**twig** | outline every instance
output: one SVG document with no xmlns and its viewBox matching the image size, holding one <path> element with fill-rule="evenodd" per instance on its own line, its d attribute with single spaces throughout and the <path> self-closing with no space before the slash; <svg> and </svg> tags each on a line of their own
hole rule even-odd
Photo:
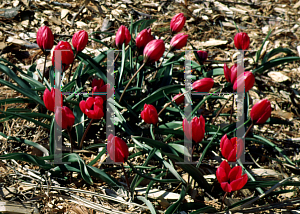
<svg viewBox="0 0 300 214">
<path fill-rule="evenodd" d="M 221 112 L 229 101 L 230 99 L 231 101 L 231 99 L 234 95 L 233 93 L 227 100 L 220 110 L 217 112 L 216 116 L 213 120 L 211 124 L 214 124 L 215 121 L 220 114 Z"/>
<path fill-rule="evenodd" d="M 78 15 L 82 12 L 85 7 L 85 5 L 81 6 L 81 7 L 78 12 L 79 13 L 76 13 L 73 17 L 71 22 L 71 26 L 74 27 L 74 22 Z"/>
</svg>

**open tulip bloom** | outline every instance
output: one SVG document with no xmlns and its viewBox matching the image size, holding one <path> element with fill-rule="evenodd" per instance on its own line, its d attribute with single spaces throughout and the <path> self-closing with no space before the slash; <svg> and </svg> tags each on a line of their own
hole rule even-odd
<svg viewBox="0 0 300 214">
<path fill-rule="evenodd" d="M 100 119 L 104 116 L 103 109 L 103 100 L 101 97 L 97 97 L 93 98 L 94 97 L 90 97 L 85 101 L 81 101 L 79 104 L 81 111 L 89 117 L 87 118 L 94 119 Z"/>
<path fill-rule="evenodd" d="M 216 174 L 217 179 L 221 186 L 224 192 L 230 192 L 239 190 L 243 188 L 247 182 L 248 181 L 248 177 L 247 174 L 242 175 L 242 167 L 240 166 L 236 166 L 233 168 L 232 169 L 226 160 L 224 160 L 217 169 Z"/>
</svg>

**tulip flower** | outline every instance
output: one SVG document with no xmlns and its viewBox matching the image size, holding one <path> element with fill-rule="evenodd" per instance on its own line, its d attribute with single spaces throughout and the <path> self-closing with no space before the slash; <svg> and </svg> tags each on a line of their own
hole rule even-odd
<svg viewBox="0 0 300 214">
<path fill-rule="evenodd" d="M 236 166 L 231 169 L 231 168 L 227 161 L 225 160 L 224 160 L 217 169 L 216 174 L 217 179 L 220 184 L 223 191 L 228 192 L 236 191 L 241 189 L 244 187 L 248 180 L 248 178 L 247 174 L 242 175 L 242 167 L 240 166 Z"/>
<path fill-rule="evenodd" d="M 48 110 L 54 112 L 55 108 L 55 89 L 53 88 L 51 88 L 51 92 L 46 88 L 43 95 L 43 100 L 45 105 Z M 63 98 L 61 93 L 59 90 L 59 92 L 61 95 L 61 107 L 63 104 Z"/>
<path fill-rule="evenodd" d="M 159 39 L 160 40 L 153 40 L 148 43 L 145 47 L 143 52 L 144 58 L 144 63 L 150 63 L 158 61 L 163 55 L 163 54 L 165 50 L 165 45 L 163 40 Z"/>
<path fill-rule="evenodd" d="M 156 108 L 153 105 L 149 104 L 144 104 L 144 109 L 141 113 L 141 117 L 144 121 L 145 123 L 152 124 L 157 124 L 158 122 L 158 116 Z"/>
<path fill-rule="evenodd" d="M 240 50 L 247 50 L 249 47 L 250 43 L 250 39 L 247 33 L 241 32 L 239 33 L 237 33 L 234 38 L 234 43 L 236 48 Z"/>
<path fill-rule="evenodd" d="M 172 19 L 170 23 L 170 27 L 172 34 L 175 33 L 176 33 L 180 32 L 183 28 L 185 24 L 186 18 L 183 13 L 178 13 L 180 14 L 175 15 Z"/>
<path fill-rule="evenodd" d="M 93 119 L 100 119 L 104 116 L 103 109 L 103 99 L 100 97 L 92 98 L 94 97 L 90 97 L 85 101 L 82 100 L 79 104 L 79 106 L 82 112 L 88 116 L 88 118 Z"/>
<path fill-rule="evenodd" d="M 120 49 L 121 49 L 123 44 L 124 42 L 126 47 L 129 43 L 131 39 L 131 36 L 129 30 L 123 25 L 121 25 L 118 30 L 116 34 L 115 42 L 117 47 Z"/>
<path fill-rule="evenodd" d="M 212 88 L 214 84 L 214 80 L 211 78 L 204 78 L 199 80 L 198 80 L 192 84 L 192 89 L 196 92 L 209 92 L 211 88 Z"/>
<path fill-rule="evenodd" d="M 170 50 L 180 49 L 184 47 L 187 43 L 188 35 L 184 33 L 180 33 L 176 35 L 171 39 L 170 44 Z"/>
<path fill-rule="evenodd" d="M 154 39 L 152 35 L 151 34 L 151 29 L 149 28 L 147 29 L 145 29 L 140 32 L 136 38 L 136 44 L 137 48 L 141 51 L 143 51 L 145 47 L 148 43 Z"/>
<path fill-rule="evenodd" d="M 73 113 L 68 107 L 64 106 L 63 107 L 55 109 L 55 118 L 57 123 L 62 129 L 66 129 L 73 126 L 75 121 L 75 117 Z M 59 114 L 59 110 L 61 109 L 61 114 Z"/>
<path fill-rule="evenodd" d="M 102 79 L 98 80 L 95 77 L 92 82 L 92 97 L 100 97 L 105 101 L 109 98 L 114 94 L 114 88 L 112 88 L 111 89 L 110 84 L 104 84 L 104 81 Z M 107 92 L 107 95 L 96 95 L 96 93 L 105 93 L 103 92 Z M 109 90 L 106 89 L 108 88 Z"/>
<path fill-rule="evenodd" d="M 112 161 L 117 162 L 122 162 L 124 163 L 127 159 L 129 155 L 128 147 L 126 143 L 120 138 L 111 134 L 108 136 L 107 143 L 107 151 Z"/>
<path fill-rule="evenodd" d="M 256 124 L 262 124 L 266 122 L 267 120 L 271 115 L 271 110 L 272 112 L 271 105 L 271 104 L 269 100 L 265 99 L 262 100 L 261 100 L 253 106 L 251 111 L 250 114 L 251 120 Z"/>
<path fill-rule="evenodd" d="M 208 53 L 205 51 L 200 50 L 198 51 L 197 52 L 198 56 L 201 62 L 205 62 L 208 56 Z"/>
<path fill-rule="evenodd" d="M 55 66 L 54 61 L 59 62 L 59 60 L 61 60 L 63 71 L 67 70 L 70 64 L 72 64 L 74 60 L 74 55 L 71 46 L 68 42 L 64 41 L 60 41 L 56 47 L 54 49 L 53 53 L 52 62 L 53 66 Z M 55 59 L 55 54 L 59 49 L 61 52 L 61 59 Z"/>
<path fill-rule="evenodd" d="M 182 124 L 184 133 L 188 140 L 192 140 L 196 143 L 197 143 L 201 142 L 204 137 L 205 131 L 205 120 L 203 116 L 201 115 L 199 118 L 195 116 L 189 124 L 186 118 L 184 119 Z"/>
<path fill-rule="evenodd" d="M 233 90 L 236 91 L 237 91 L 237 88 L 242 87 L 242 84 L 246 85 L 245 86 L 245 92 L 248 92 L 253 86 L 255 82 L 255 78 L 253 73 L 249 71 L 247 71 L 242 74 L 235 80 L 233 87 Z"/>
<path fill-rule="evenodd" d="M 221 138 L 220 146 L 222 155 L 230 162 L 234 162 L 241 157 L 243 151 L 244 145 L 243 140 L 239 138 L 235 137 L 229 140 L 226 134 Z"/>
<path fill-rule="evenodd" d="M 177 95 L 173 97 L 172 101 L 174 102 L 174 100 L 176 104 L 179 105 L 182 103 L 184 103 L 184 95 L 183 95 L 181 93 L 177 94 Z"/>
<path fill-rule="evenodd" d="M 234 64 L 231 68 L 230 66 L 230 70 L 227 65 L 228 64 L 224 64 L 224 74 L 227 81 L 232 83 L 233 85 L 237 77 L 237 64 Z"/>
<path fill-rule="evenodd" d="M 36 36 L 36 40 L 38 45 L 42 50 L 46 55 L 46 51 L 50 51 L 52 48 L 54 44 L 54 37 L 52 32 L 50 28 L 46 26 L 42 26 L 44 27 L 40 27 L 38 31 Z"/>
<path fill-rule="evenodd" d="M 73 35 L 72 42 L 72 44 L 75 49 L 76 53 L 78 53 L 82 51 L 86 46 L 88 42 L 88 35 L 86 31 L 82 30 L 81 30 L 77 32 Z"/>
</svg>

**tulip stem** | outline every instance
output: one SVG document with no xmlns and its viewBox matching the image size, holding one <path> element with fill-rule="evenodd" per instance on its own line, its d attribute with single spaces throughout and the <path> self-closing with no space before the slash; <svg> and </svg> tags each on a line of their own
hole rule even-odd
<svg viewBox="0 0 300 214">
<path fill-rule="evenodd" d="M 155 125 L 151 124 L 150 127 L 150 133 L 152 137 L 153 140 L 155 140 L 155 136 L 153 130 L 153 126 Z"/>
<path fill-rule="evenodd" d="M 213 120 L 211 124 L 215 124 L 214 123 L 219 115 L 220 115 L 221 112 L 229 101 L 230 99 L 231 101 L 231 99 L 234 95 L 233 93 L 227 100 L 225 103 L 217 113 L 215 118 Z"/>
<path fill-rule="evenodd" d="M 124 165 L 122 162 L 122 169 L 125 177 L 128 190 L 130 190 L 130 187 L 128 177 L 125 171 Z"/>
<path fill-rule="evenodd" d="M 233 95 L 233 100 L 231 108 L 230 117 L 229 123 L 231 124 L 232 120 L 232 117 L 234 108 L 234 104 L 235 102 L 234 101 L 235 99 Z"/>
<path fill-rule="evenodd" d="M 154 80 L 156 76 L 158 72 L 158 70 L 159 70 L 164 59 L 164 56 L 163 57 L 155 73 L 153 77 Z M 167 52 L 167 54 L 165 56 L 167 56 L 170 51 L 170 48 Z"/>
<path fill-rule="evenodd" d="M 254 125 L 253 120 L 252 123 L 248 129 L 243 137 L 243 138 L 247 138 L 246 137 Z"/>
<path fill-rule="evenodd" d="M 43 81 L 45 76 L 46 64 L 47 55 L 45 52 L 45 56 L 44 67 L 42 78 L 42 82 L 41 82 L 43 85 Z"/>
<path fill-rule="evenodd" d="M 228 193 L 227 191 L 224 195 L 224 197 L 223 197 L 221 206 L 220 213 L 223 209 L 223 205 L 226 197 Z"/>
<path fill-rule="evenodd" d="M 67 131 L 68 133 L 71 146 L 71 153 L 73 153 L 73 144 L 72 137 L 71 133 L 72 127 L 67 127 Z"/>
<path fill-rule="evenodd" d="M 88 131 L 90 128 L 93 121 L 93 119 L 91 119 L 91 120 L 83 135 L 80 143 L 79 149 L 82 149 L 83 143 L 84 140 L 86 136 Z"/>
<path fill-rule="evenodd" d="M 77 51 L 74 58 L 74 59 L 72 63 L 69 71 L 70 73 L 68 79 L 68 84 L 70 81 L 70 79 L 73 67 L 74 63 L 75 60 L 77 56 Z"/>
<path fill-rule="evenodd" d="M 123 91 L 123 94 L 122 92 L 121 96 L 119 100 L 119 103 L 121 103 L 121 101 L 126 91 L 133 79 L 134 77 L 135 79 L 135 77 L 142 68 L 144 67 L 145 63 L 143 63 L 140 68 L 136 71 L 132 78 L 130 79 L 125 88 Z"/>
</svg>

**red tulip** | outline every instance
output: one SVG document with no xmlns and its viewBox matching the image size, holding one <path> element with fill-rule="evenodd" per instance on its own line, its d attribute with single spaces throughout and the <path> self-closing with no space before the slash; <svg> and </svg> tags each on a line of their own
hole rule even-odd
<svg viewBox="0 0 300 214">
<path fill-rule="evenodd" d="M 170 23 L 170 27 L 172 34 L 175 33 L 176 33 L 180 32 L 183 28 L 185 24 L 186 18 L 183 13 L 178 13 L 180 14 L 175 15 L 172 19 Z"/>
<path fill-rule="evenodd" d="M 170 45 L 170 49 L 172 50 L 176 49 L 180 49 L 184 47 L 187 43 L 188 35 L 184 33 L 180 33 L 176 35 L 171 39 Z"/>
<path fill-rule="evenodd" d="M 198 80 L 192 84 L 192 89 L 197 92 L 209 92 L 211 88 L 212 88 L 214 84 L 214 80 L 211 78 L 204 78 L 199 80 Z"/>
<path fill-rule="evenodd" d="M 144 104 L 144 109 L 141 113 L 141 116 L 145 123 L 152 124 L 157 124 L 158 122 L 158 116 L 156 108 L 153 105 L 149 104 Z"/>
<path fill-rule="evenodd" d="M 267 120 L 271 115 L 271 110 L 272 112 L 270 100 L 264 99 L 262 100 L 261 100 L 253 106 L 251 112 L 250 111 L 250 116 L 253 122 L 257 124 L 262 124 L 266 122 Z"/>
<path fill-rule="evenodd" d="M 103 109 L 103 99 L 100 97 L 92 98 L 94 97 L 90 97 L 85 101 L 81 101 L 79 104 L 79 106 L 82 112 L 88 116 L 88 118 L 93 119 L 100 119 L 104 116 Z"/>
<path fill-rule="evenodd" d="M 236 191 L 241 189 L 244 187 L 248 180 L 248 178 L 247 174 L 242 175 L 242 167 L 240 166 L 235 166 L 235 167 L 231 169 L 231 168 L 226 160 L 224 160 L 220 165 L 217 170 L 216 172 L 216 176 L 219 183 L 220 183 L 223 190 L 223 191 L 228 192 Z"/>
<path fill-rule="evenodd" d="M 55 108 L 55 89 L 53 88 L 51 88 L 51 92 L 46 88 L 43 95 L 43 100 L 45 105 L 48 110 L 54 112 Z M 60 90 L 59 92 L 61 95 L 61 107 L 63 104 L 63 98 Z"/>
<path fill-rule="evenodd" d="M 242 87 L 242 84 L 245 84 L 245 92 L 248 92 L 253 86 L 255 82 L 255 78 L 253 73 L 249 71 L 247 71 L 242 74 L 235 80 L 233 87 L 233 90 L 236 91 L 237 91 L 237 88 Z"/>
<path fill-rule="evenodd" d="M 55 55 L 56 51 L 60 50 L 61 52 L 61 60 L 63 71 L 67 70 L 70 64 L 72 64 L 74 60 L 74 55 L 71 46 L 68 42 L 64 41 L 60 41 L 56 47 L 54 49 L 52 59 L 52 63 L 54 67 L 55 65 L 54 61 L 55 62 L 59 62 L 60 59 L 55 59 Z"/>
<path fill-rule="evenodd" d="M 116 45 L 120 50 L 122 47 L 122 45 L 124 42 L 126 47 L 129 43 L 131 39 L 131 36 L 129 30 L 123 25 L 121 25 L 118 30 L 116 34 L 115 43 L 116 41 Z"/>
<path fill-rule="evenodd" d="M 197 52 L 197 53 L 201 62 L 205 62 L 208 56 L 208 53 L 205 51 L 200 50 L 198 51 Z"/>
<path fill-rule="evenodd" d="M 75 121 L 75 117 L 73 113 L 68 107 L 64 106 L 63 107 L 55 109 L 55 118 L 57 123 L 62 129 L 66 129 L 73 126 Z M 59 110 L 61 109 L 61 114 L 59 114 Z"/>
<path fill-rule="evenodd" d="M 150 63 L 158 61 L 163 55 L 163 54 L 165 50 L 165 46 L 164 41 L 159 39 L 160 40 L 153 40 L 148 43 L 145 47 L 143 52 L 144 58 L 144 63 Z"/>
<path fill-rule="evenodd" d="M 92 82 L 92 97 L 100 97 L 105 101 L 109 98 L 114 94 L 114 88 L 111 88 L 110 84 L 105 84 L 104 86 L 104 81 L 102 79 L 98 80 L 95 78 Z M 103 92 L 107 92 L 107 93 L 107 95 L 94 95 L 97 93 L 105 93 Z M 107 91 L 107 87 L 109 90 Z"/>
<path fill-rule="evenodd" d="M 247 33 L 241 32 L 239 33 L 237 33 L 234 38 L 234 43 L 236 48 L 240 50 L 247 50 L 249 47 L 250 43 L 250 39 Z"/>
<path fill-rule="evenodd" d="M 52 48 L 54 44 L 54 37 L 52 32 L 50 28 L 46 26 L 42 26 L 44 27 L 40 27 L 37 33 L 36 38 L 38 46 L 41 48 L 44 53 L 46 53 L 46 51 L 50 51 Z"/>
<path fill-rule="evenodd" d="M 230 162 L 234 162 L 241 157 L 243 151 L 244 145 L 243 140 L 239 138 L 235 137 L 229 140 L 226 134 L 221 138 L 220 146 L 222 155 Z"/>
<path fill-rule="evenodd" d="M 235 64 L 229 69 L 227 65 L 228 64 L 224 64 L 224 74 L 227 81 L 232 83 L 233 85 L 237 77 L 237 64 Z"/>
<path fill-rule="evenodd" d="M 173 97 L 172 101 L 174 102 L 174 100 L 176 104 L 179 105 L 182 103 L 184 103 L 184 95 L 183 95 L 181 93 L 177 94 L 177 95 Z"/>
<path fill-rule="evenodd" d="M 188 140 L 194 140 L 195 143 L 197 143 L 201 142 L 204 137 L 205 131 L 205 120 L 202 115 L 199 118 L 195 116 L 189 124 L 186 118 L 184 119 L 182 124 L 183 128 L 183 130 Z"/>
<path fill-rule="evenodd" d="M 151 29 L 149 28 L 147 29 L 145 29 L 140 32 L 136 38 L 136 45 L 138 49 L 142 51 L 148 43 L 154 39 L 152 35 L 151 34 Z"/>
<path fill-rule="evenodd" d="M 72 44 L 75 49 L 77 53 L 81 52 L 86 46 L 88 42 L 88 35 L 86 31 L 82 30 L 81 30 L 77 32 L 73 35 L 72 42 Z"/>
<path fill-rule="evenodd" d="M 108 137 L 107 142 L 107 151 L 112 161 L 113 160 L 115 162 L 122 162 L 124 163 L 127 159 L 129 155 L 128 147 L 126 143 L 120 138 L 112 135 L 111 133 Z"/>
</svg>

